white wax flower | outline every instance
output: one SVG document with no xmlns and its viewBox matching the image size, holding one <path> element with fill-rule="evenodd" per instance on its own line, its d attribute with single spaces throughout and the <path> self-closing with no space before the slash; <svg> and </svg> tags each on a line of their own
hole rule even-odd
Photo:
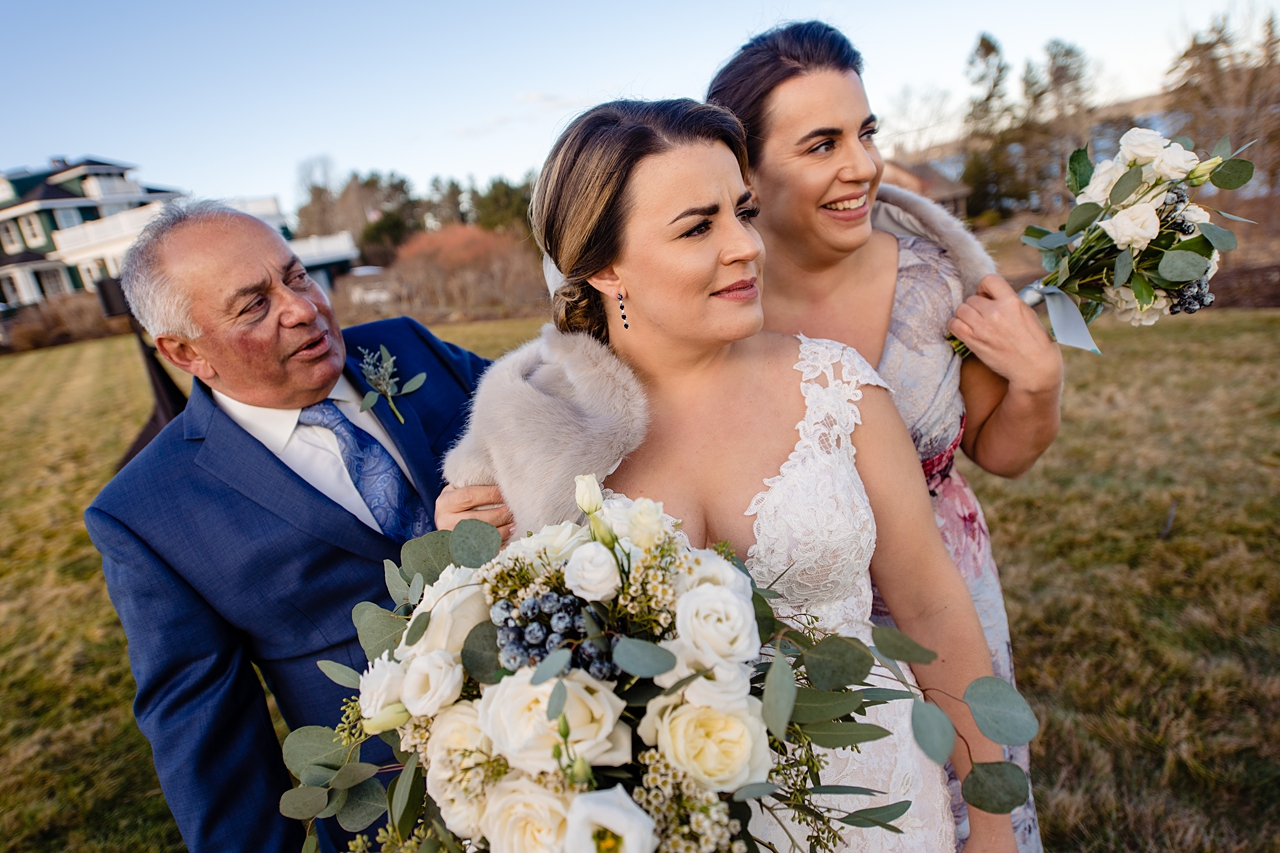
<svg viewBox="0 0 1280 853">
<path fill-rule="evenodd" d="M 589 515 L 600 510 L 603 504 L 603 495 L 595 474 L 588 474 L 575 476 L 575 491 L 576 503 L 582 512 Z"/>
<path fill-rule="evenodd" d="M 557 562 L 567 559 L 578 547 L 591 540 L 589 529 L 569 522 L 546 526 L 536 534 L 517 539 L 508 547 L 508 552 L 522 553 L 532 556 L 544 548 L 549 560 Z"/>
<path fill-rule="evenodd" d="M 1153 130 L 1142 128 L 1134 128 L 1124 133 L 1119 142 L 1121 155 L 1127 163 L 1135 163 L 1139 165 L 1144 165 L 1152 162 L 1168 146 L 1170 141 L 1159 133 Z"/>
<path fill-rule="evenodd" d="M 559 768 L 551 750 L 560 742 L 557 720 L 547 719 L 547 705 L 557 680 L 550 679 L 538 685 L 530 684 L 534 669 L 525 668 L 486 689 L 477 706 L 479 726 L 492 742 L 495 752 L 505 757 L 512 768 L 529 773 L 558 772 Z M 567 741 L 573 754 L 596 766 L 620 766 L 631 761 L 631 730 L 619 720 L 626 703 L 614 693 L 612 684 L 598 681 L 582 670 L 573 669 L 561 679 L 567 689 L 563 712 L 571 730 Z"/>
<path fill-rule="evenodd" d="M 1077 203 L 1081 204 L 1091 202 L 1106 206 L 1109 202 L 1109 195 L 1116 182 L 1128 169 L 1128 164 L 1117 158 L 1096 163 L 1090 182 L 1077 198 Z"/>
<path fill-rule="evenodd" d="M 409 713 L 415 716 L 433 717 L 443 708 L 455 702 L 459 697 L 464 680 L 464 672 L 459 656 L 444 649 L 438 649 L 427 653 L 412 656 L 406 667 L 401 692 L 402 702 Z"/>
<path fill-rule="evenodd" d="M 659 844 L 654 821 L 626 792 L 621 786 L 580 794 L 574 798 L 568 809 L 564 853 L 598 853 L 594 834 L 603 828 L 622 840 L 618 853 L 654 853 Z"/>
<path fill-rule="evenodd" d="M 687 558 L 678 565 L 675 578 L 677 596 L 702 585 L 717 586 L 747 600 L 751 600 L 752 592 L 751 580 L 748 576 L 711 549 L 692 549 Z"/>
<path fill-rule="evenodd" d="M 489 608 L 485 601 L 483 589 L 473 570 L 469 568 L 450 565 L 441 574 L 435 583 L 424 590 L 423 597 L 412 615 L 430 613 L 430 621 L 426 631 L 413 646 L 409 646 L 402 640 L 395 655 L 402 660 L 431 651 L 444 650 L 455 654 L 460 653 L 467 636 L 476 625 L 489 621 Z"/>
<path fill-rule="evenodd" d="M 680 638 L 661 641 L 659 645 L 676 655 L 677 662 L 674 668 L 654 678 L 655 685 L 666 689 L 696 673 L 706 673 L 688 682 L 682 690 L 683 701 L 690 704 L 719 708 L 726 711 L 738 711 L 747 709 L 746 700 L 749 694 L 751 669 L 747 665 L 728 662 L 702 654 Z"/>
<path fill-rule="evenodd" d="M 545 788 L 521 773 L 507 774 L 490 792 L 479 827 L 494 853 L 557 853 L 564 849 L 569 804 L 565 797 Z"/>
<path fill-rule="evenodd" d="M 647 498 L 637 498 L 628 513 L 628 536 L 637 547 L 644 549 L 652 548 L 664 534 L 664 525 L 662 515 L 662 504 Z"/>
<path fill-rule="evenodd" d="M 1120 211 L 1110 218 L 1100 223 L 1100 227 L 1112 238 L 1118 248 L 1132 248 L 1140 252 L 1159 234 L 1160 222 L 1156 207 L 1152 202 L 1140 202 Z"/>
<path fill-rule="evenodd" d="M 1165 180 L 1180 180 L 1186 177 L 1195 167 L 1199 163 L 1199 159 L 1194 152 L 1188 151 L 1179 143 L 1173 142 L 1157 154 L 1152 164 L 1155 174 Z"/>
<path fill-rule="evenodd" d="M 365 730 L 371 734 L 376 734 L 398 727 L 408 720 L 410 715 L 401 701 L 401 692 L 405 674 L 403 665 L 390 658 L 390 652 L 384 652 L 383 656 L 371 662 L 367 670 L 360 676 L 359 699 Z"/>
<path fill-rule="evenodd" d="M 637 732 L 647 745 L 656 745 L 667 760 L 710 789 L 723 792 L 733 791 L 747 784 L 767 781 L 772 764 L 760 700 L 748 696 L 746 710 L 732 711 L 684 703 L 674 696 L 660 696 L 650 701 Z"/>
<path fill-rule="evenodd" d="M 714 585 L 701 585 L 679 596 L 676 602 L 676 634 L 701 654 L 711 658 L 734 663 L 744 663 L 759 657 L 760 643 L 754 609 L 751 602 L 737 595 L 726 595 L 724 590 Z"/>
<path fill-rule="evenodd" d="M 570 557 L 564 571 L 565 583 L 574 594 L 587 601 L 607 602 L 614 598 L 621 586 L 621 576 L 613 551 L 598 542 L 589 542 L 577 548 Z"/>
</svg>

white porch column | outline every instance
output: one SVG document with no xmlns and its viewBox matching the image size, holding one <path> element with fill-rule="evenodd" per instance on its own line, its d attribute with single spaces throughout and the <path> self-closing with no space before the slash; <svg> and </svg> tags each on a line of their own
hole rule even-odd
<svg viewBox="0 0 1280 853">
<path fill-rule="evenodd" d="M 31 304 L 43 301 L 43 295 L 35 279 L 33 271 L 29 268 L 16 268 L 11 270 L 19 297 L 23 304 Z"/>
</svg>

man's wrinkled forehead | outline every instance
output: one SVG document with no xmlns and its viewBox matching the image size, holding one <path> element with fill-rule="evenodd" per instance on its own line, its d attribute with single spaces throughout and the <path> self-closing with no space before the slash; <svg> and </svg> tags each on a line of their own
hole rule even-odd
<svg viewBox="0 0 1280 853">
<path fill-rule="evenodd" d="M 163 247 L 162 258 L 166 271 L 175 278 L 206 284 L 213 279 L 234 289 L 262 278 L 264 272 L 283 273 L 293 258 L 292 250 L 278 232 L 262 221 L 244 213 L 191 223 L 174 231 Z"/>
</svg>

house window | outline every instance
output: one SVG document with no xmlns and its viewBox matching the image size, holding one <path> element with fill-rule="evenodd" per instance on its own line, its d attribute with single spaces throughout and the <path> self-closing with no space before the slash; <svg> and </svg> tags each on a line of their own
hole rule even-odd
<svg viewBox="0 0 1280 853">
<path fill-rule="evenodd" d="M 82 223 L 82 217 L 78 208 L 59 208 L 54 211 L 54 216 L 58 229 L 64 229 L 73 227 Z"/>
<path fill-rule="evenodd" d="M 14 279 L 11 275 L 0 276 L 0 301 L 9 304 L 17 304 L 19 301 L 19 297 Z"/>
<path fill-rule="evenodd" d="M 11 221 L 0 222 L 0 244 L 6 254 L 16 254 L 22 252 L 25 248 L 20 235 L 19 230 L 15 223 Z"/>
<path fill-rule="evenodd" d="M 46 238 L 43 224 L 37 214 L 32 214 L 19 217 L 18 222 L 23 237 L 28 247 L 34 248 L 45 243 Z"/>
<path fill-rule="evenodd" d="M 103 277 L 101 265 L 101 261 L 94 261 L 86 262 L 79 265 L 79 269 L 85 288 L 91 292 L 97 292 L 97 281 Z"/>
<path fill-rule="evenodd" d="M 111 204 L 104 204 L 99 207 L 101 217 L 105 218 L 125 211 L 131 209 L 131 205 L 127 203 L 113 203 Z"/>
<path fill-rule="evenodd" d="M 41 269 L 36 272 L 37 280 L 40 288 L 46 297 L 58 296 L 70 292 L 66 277 L 61 268 Z"/>
</svg>

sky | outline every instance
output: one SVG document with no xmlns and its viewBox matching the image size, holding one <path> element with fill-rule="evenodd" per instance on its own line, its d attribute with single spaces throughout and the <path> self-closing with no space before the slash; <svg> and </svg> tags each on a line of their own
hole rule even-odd
<svg viewBox="0 0 1280 853">
<path fill-rule="evenodd" d="M 138 179 L 208 197 L 276 195 L 288 212 L 298 205 L 298 165 L 311 158 L 329 157 L 339 180 L 352 171 L 397 171 L 424 191 L 433 175 L 451 176 L 483 186 L 496 175 L 516 179 L 539 166 L 559 131 L 582 109 L 613 98 L 702 97 L 715 70 L 748 38 L 781 22 L 819 18 L 842 29 L 865 56 L 864 78 L 873 109 L 887 118 L 883 142 L 889 147 L 908 122 L 902 92 L 948 94 L 956 111 L 970 92 L 964 64 L 981 31 L 995 35 L 1013 68 L 1013 92 L 1026 59 L 1042 60 L 1046 42 L 1057 37 L 1081 46 L 1098 71 L 1098 101 L 1120 100 L 1158 91 L 1174 56 L 1217 15 L 1230 11 L 1233 21 L 1258 20 L 1280 7 L 1280 0 L 1074 0 L 1070 3 L 795 0 L 701 0 L 697 2 L 535 2 L 358 2 L 238 0 L 40 4 L 2 0 L 7 98 L 0 120 L 0 169 L 42 165 L 52 156 L 94 156 L 136 164 Z"/>
</svg>

